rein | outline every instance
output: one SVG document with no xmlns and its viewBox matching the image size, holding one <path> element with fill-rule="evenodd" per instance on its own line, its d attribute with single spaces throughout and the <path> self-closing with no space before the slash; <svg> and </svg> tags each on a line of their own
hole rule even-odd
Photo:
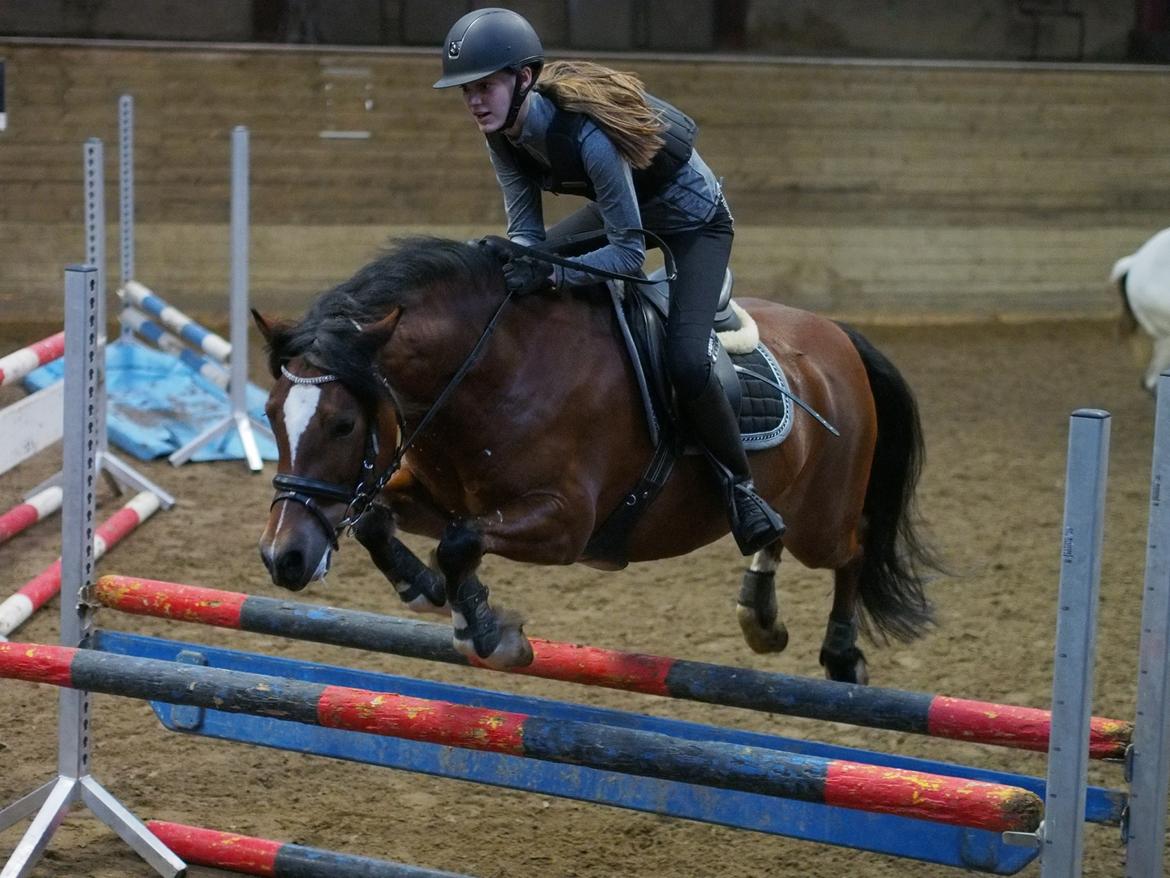
<svg viewBox="0 0 1170 878">
<path fill-rule="evenodd" d="M 489 241 L 492 247 L 508 251 L 513 254 L 528 255 L 550 264 L 568 268 L 597 277 L 620 280 L 643 285 L 655 285 L 664 279 L 651 280 L 644 276 L 630 275 L 584 265 L 580 262 L 557 255 L 548 251 L 519 244 L 500 236 L 489 236 L 482 240 Z M 643 228 L 618 229 L 617 231 L 637 231 L 652 242 L 662 251 L 667 282 L 677 280 L 677 268 L 672 251 L 662 238 Z M 557 245 L 561 247 L 584 241 L 606 237 L 604 232 L 587 231 L 557 239 Z"/>
<path fill-rule="evenodd" d="M 359 479 L 354 487 L 293 475 L 277 473 L 273 478 L 273 486 L 277 493 L 269 508 L 280 502 L 292 501 L 305 506 L 315 517 L 329 536 L 333 548 L 338 549 L 337 536 L 357 522 L 396 472 L 400 469 L 403 457 L 474 365 L 492 333 L 513 293 L 507 292 L 467 357 L 409 435 L 403 440 L 404 415 L 392 391 L 390 396 L 399 426 L 399 440 L 393 459 L 375 479 L 370 479 L 376 468 L 379 451 L 376 427 L 372 419 L 367 427 L 366 441 Z M 331 374 L 308 377 L 295 375 L 282 364 L 280 373 L 295 385 L 320 385 L 340 380 L 339 376 Z M 338 525 L 332 525 L 315 500 L 321 497 L 348 504 Z"/>
</svg>

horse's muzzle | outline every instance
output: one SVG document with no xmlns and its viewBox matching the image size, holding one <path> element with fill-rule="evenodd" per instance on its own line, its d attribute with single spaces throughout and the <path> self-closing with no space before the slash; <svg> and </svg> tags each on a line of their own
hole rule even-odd
<svg viewBox="0 0 1170 878">
<path fill-rule="evenodd" d="M 325 546 L 318 556 L 311 557 L 298 547 L 285 547 L 274 551 L 273 546 L 262 541 L 260 548 L 260 557 L 274 584 L 280 587 L 293 591 L 303 590 L 310 582 L 323 579 L 329 568 L 332 551 L 331 547 Z"/>
</svg>

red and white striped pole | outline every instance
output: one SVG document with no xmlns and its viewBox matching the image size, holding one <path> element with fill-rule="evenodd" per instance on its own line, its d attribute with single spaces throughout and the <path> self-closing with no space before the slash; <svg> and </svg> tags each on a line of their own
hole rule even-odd
<svg viewBox="0 0 1170 878">
<path fill-rule="evenodd" d="M 62 503 L 63 492 L 60 486 L 51 486 L 38 493 L 26 501 L 15 506 L 0 516 L 0 545 L 34 524 L 59 510 Z"/>
<path fill-rule="evenodd" d="M 0 387 L 12 384 L 40 366 L 62 357 L 64 353 L 64 331 L 54 335 L 0 358 Z"/>
<path fill-rule="evenodd" d="M 4 641 L 38 609 L 58 594 L 61 586 L 61 561 L 60 558 L 23 586 L 15 593 L 0 604 L 0 641 Z M 98 559 L 158 510 L 160 502 L 156 495 L 144 490 L 135 496 L 96 530 L 94 544 L 94 559 Z"/>
</svg>

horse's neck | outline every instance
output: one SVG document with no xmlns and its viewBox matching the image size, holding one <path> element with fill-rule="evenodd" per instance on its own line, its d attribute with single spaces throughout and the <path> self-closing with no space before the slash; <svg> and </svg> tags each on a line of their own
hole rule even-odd
<svg viewBox="0 0 1170 878">
<path fill-rule="evenodd" d="M 441 395 L 453 376 L 459 371 L 479 341 L 499 303 L 486 296 L 482 301 L 445 300 L 439 295 L 431 299 L 444 307 L 425 305 L 417 306 L 404 314 L 390 342 L 382 351 L 380 364 L 384 375 L 389 376 L 395 391 L 403 404 L 412 409 L 427 408 Z M 485 347 L 490 347 L 490 338 Z"/>
<path fill-rule="evenodd" d="M 489 411 L 499 401 L 546 400 L 565 394 L 584 383 L 605 385 L 608 373 L 599 374 L 601 361 L 620 363 L 624 352 L 610 313 L 612 308 L 603 289 L 595 295 L 534 297 L 510 301 L 479 351 L 472 368 L 442 402 L 443 420 Z M 384 374 L 394 376 L 394 385 L 408 416 L 420 417 L 444 392 L 453 378 L 460 373 L 499 306 L 500 299 L 486 296 L 478 307 L 423 316 L 411 322 L 405 315 L 390 345 Z"/>
</svg>

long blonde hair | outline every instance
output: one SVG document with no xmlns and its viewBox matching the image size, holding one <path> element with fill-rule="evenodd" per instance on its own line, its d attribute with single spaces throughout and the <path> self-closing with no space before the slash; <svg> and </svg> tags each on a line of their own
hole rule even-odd
<svg viewBox="0 0 1170 878">
<path fill-rule="evenodd" d="M 607 134 L 623 158 L 635 169 L 646 169 L 665 142 L 661 135 L 666 126 L 658 113 L 647 104 L 643 82 L 635 74 L 618 71 L 589 61 L 554 61 L 546 65 L 535 89 L 566 111 L 586 114 Z"/>
</svg>

